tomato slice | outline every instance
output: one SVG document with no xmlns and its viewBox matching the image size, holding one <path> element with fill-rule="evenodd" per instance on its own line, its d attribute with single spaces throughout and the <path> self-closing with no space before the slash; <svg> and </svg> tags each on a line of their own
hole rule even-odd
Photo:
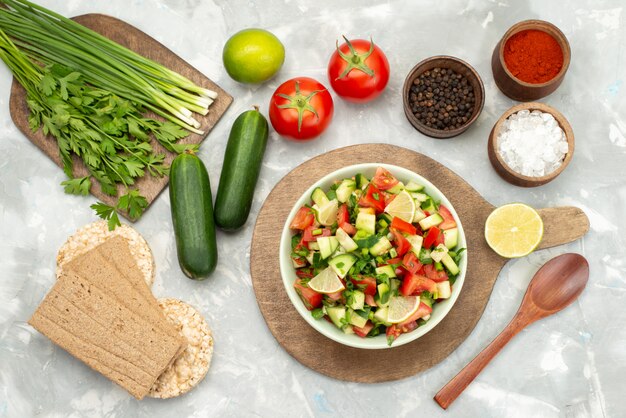
<svg viewBox="0 0 626 418">
<path fill-rule="evenodd" d="M 433 264 L 429 264 L 424 266 L 424 272 L 427 278 L 431 279 L 435 282 L 440 282 L 447 281 L 449 278 L 447 274 L 444 270 L 438 271 Z"/>
<path fill-rule="evenodd" d="M 312 278 L 314 277 L 314 273 L 313 268 L 298 268 L 300 269 L 296 269 L 296 273 L 297 277 L 302 278 Z"/>
<path fill-rule="evenodd" d="M 317 241 L 317 238 L 331 236 L 332 234 L 330 229 L 324 228 L 317 228 L 313 226 L 308 226 L 304 231 L 302 240 L 305 242 Z M 312 233 L 316 230 L 321 230 L 321 233 L 315 235 Z"/>
<path fill-rule="evenodd" d="M 350 223 L 350 215 L 347 204 L 342 204 L 339 208 L 337 215 L 337 225 L 341 225 L 345 223 Z"/>
<path fill-rule="evenodd" d="M 400 182 L 389 172 L 389 171 L 382 167 L 378 167 L 374 176 L 372 179 L 372 183 L 380 190 L 388 190 L 392 188 Z"/>
<path fill-rule="evenodd" d="M 415 274 L 421 270 L 423 266 L 419 261 L 416 255 L 413 252 L 409 252 L 404 256 L 403 261 L 403 265 L 406 269 L 406 270 L 412 274 Z"/>
<path fill-rule="evenodd" d="M 388 345 L 390 345 L 400 336 L 402 332 L 400 328 L 395 325 L 390 325 L 392 326 L 387 327 L 386 334 Z"/>
<path fill-rule="evenodd" d="M 375 296 L 377 287 L 376 279 L 373 277 L 362 276 L 358 275 L 360 276 L 350 278 L 351 282 L 361 290 L 367 295 Z"/>
<path fill-rule="evenodd" d="M 424 238 L 423 243 L 423 248 L 431 248 L 433 245 L 437 240 L 440 234 L 440 230 L 437 226 L 432 226 L 427 232 Z"/>
<path fill-rule="evenodd" d="M 451 213 L 444 205 L 440 205 L 438 211 L 439 215 L 445 220 L 438 226 L 441 230 L 445 230 L 453 228 L 457 226 L 457 225 L 452 214 Z"/>
<path fill-rule="evenodd" d="M 357 232 L 357 231 L 356 227 L 349 223 L 343 223 L 338 225 L 349 235 L 354 236 Z"/>
<path fill-rule="evenodd" d="M 369 207 L 374 208 L 377 214 L 383 213 L 385 206 L 385 201 L 384 196 L 378 188 L 374 184 L 370 184 L 367 189 L 365 194 L 359 200 L 358 204 L 363 207 Z"/>
<path fill-rule="evenodd" d="M 421 293 L 424 291 L 428 291 L 435 294 L 437 288 L 436 283 L 432 280 L 424 276 L 417 274 L 406 274 L 403 280 L 400 288 L 400 292 L 405 296 L 416 295 Z"/>
<path fill-rule="evenodd" d="M 368 320 L 366 324 L 362 327 L 352 326 L 353 329 L 356 335 L 360 337 L 365 338 L 370 331 L 372 330 L 374 326 L 372 322 Z"/>
<path fill-rule="evenodd" d="M 374 307 L 377 306 L 373 295 L 366 294 L 365 297 L 365 304 L 369 305 Z"/>
<path fill-rule="evenodd" d="M 402 261 L 403 260 L 399 257 L 397 257 L 395 258 L 389 259 L 385 261 L 382 265 L 396 265 L 401 263 Z"/>
<path fill-rule="evenodd" d="M 394 236 L 394 242 L 396 246 L 396 250 L 398 254 L 399 257 L 403 256 L 410 250 L 411 246 L 410 242 L 406 239 L 402 233 L 397 231 L 391 231 Z"/>
<path fill-rule="evenodd" d="M 441 244 L 445 244 L 445 236 L 441 230 L 438 236 L 433 245 L 436 247 Z"/>
<path fill-rule="evenodd" d="M 397 217 L 394 217 L 391 224 L 391 229 L 394 229 L 401 232 L 404 232 L 410 235 L 416 235 L 417 230 L 415 226 L 410 223 L 403 220 Z"/>
<path fill-rule="evenodd" d="M 422 302 L 419 306 L 417 311 L 412 315 L 405 321 L 399 324 L 400 328 L 407 326 L 412 322 L 414 322 L 432 313 L 432 308 Z"/>
<path fill-rule="evenodd" d="M 295 216 L 290 225 L 290 229 L 303 230 L 310 226 L 314 224 L 315 217 L 311 209 L 303 205 L 298 211 Z"/>
<path fill-rule="evenodd" d="M 306 285 L 302 283 L 301 279 L 297 279 L 294 283 L 294 287 L 296 291 L 302 300 L 305 306 L 308 310 L 312 310 L 322 305 L 323 294 L 318 293 L 311 289 Z"/>
</svg>

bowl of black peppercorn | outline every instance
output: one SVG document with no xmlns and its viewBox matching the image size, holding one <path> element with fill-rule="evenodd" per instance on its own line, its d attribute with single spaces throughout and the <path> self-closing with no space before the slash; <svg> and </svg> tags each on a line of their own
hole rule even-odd
<svg viewBox="0 0 626 418">
<path fill-rule="evenodd" d="M 428 136 L 441 139 L 457 136 L 469 128 L 477 119 L 483 108 L 485 95 L 483 82 L 476 70 L 463 60 L 449 56 L 435 56 L 426 59 L 417 64 L 410 72 L 406 78 L 403 89 L 403 99 L 405 115 L 411 124 L 419 131 Z"/>
</svg>

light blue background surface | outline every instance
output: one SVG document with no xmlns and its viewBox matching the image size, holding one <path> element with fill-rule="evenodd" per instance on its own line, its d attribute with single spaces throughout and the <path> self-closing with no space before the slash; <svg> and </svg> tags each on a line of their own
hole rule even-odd
<svg viewBox="0 0 626 418">
<path fill-rule="evenodd" d="M 294 76 L 312 76 L 327 84 L 325 67 L 336 40 L 342 33 L 352 37 L 373 37 L 387 54 L 393 73 L 386 93 L 372 105 L 351 105 L 336 98 L 335 120 L 323 137 L 306 144 L 289 143 L 272 132 L 249 222 L 236 234 L 218 234 L 220 261 L 216 274 L 202 284 L 184 278 L 177 264 L 167 193 L 160 197 L 136 226 L 152 247 L 158 268 L 154 294 L 180 298 L 196 306 L 205 315 L 215 334 L 215 355 L 207 378 L 190 394 L 170 401 L 146 399 L 141 403 L 64 352 L 25 323 L 54 281 L 56 251 L 72 232 L 95 219 L 89 207 L 94 198 L 65 195 L 59 185 L 65 175 L 16 129 L 8 114 L 10 74 L 0 65 L 0 417 L 77 417 L 264 416 L 330 416 L 604 417 L 625 416 L 626 334 L 626 267 L 624 255 L 626 224 L 626 106 L 624 81 L 626 66 L 625 4 L 621 1 L 386 1 L 226 1 L 172 0 L 50 1 L 41 2 L 67 16 L 99 11 L 126 20 L 162 42 L 232 94 L 236 100 L 199 152 L 209 170 L 215 193 L 230 125 L 237 115 L 257 103 L 265 114 L 270 95 L 281 82 Z M 260 316 L 249 275 L 249 246 L 254 222 L 262 202 L 279 179 L 301 162 L 337 147 L 368 142 L 390 143 L 416 150 L 442 162 L 463 177 L 494 205 L 520 200 L 536 207 L 574 205 L 582 208 L 591 220 L 591 230 L 583 240 L 510 262 L 501 273 L 481 321 L 466 341 L 442 363 L 419 375 L 396 382 L 371 385 L 346 383 L 324 377 L 300 365 L 277 344 Z M 560 89 L 542 101 L 559 109 L 569 119 L 576 136 L 576 151 L 572 163 L 556 181 L 536 189 L 520 189 L 502 181 L 493 170 L 485 153 L 488 133 L 499 116 L 515 103 L 499 92 L 491 75 L 490 56 L 497 41 L 512 23 L 531 18 L 549 20 L 561 28 L 572 45 L 572 64 Z M 419 60 L 435 54 L 450 54 L 469 61 L 482 75 L 486 91 L 485 108 L 476 125 L 460 137 L 443 142 L 422 136 L 411 127 L 403 114 L 400 91 L 406 74 Z M 533 325 L 516 337 L 446 413 L 432 401 L 432 395 L 499 333 L 516 311 L 530 278 L 543 262 L 565 251 L 583 252 L 591 264 L 591 281 L 579 301 L 561 313 Z M 221 64 L 222 45 L 233 32 L 250 26 L 268 28 L 284 42 L 287 53 L 285 65 L 277 77 L 263 86 L 242 86 L 229 79 Z"/>
</svg>

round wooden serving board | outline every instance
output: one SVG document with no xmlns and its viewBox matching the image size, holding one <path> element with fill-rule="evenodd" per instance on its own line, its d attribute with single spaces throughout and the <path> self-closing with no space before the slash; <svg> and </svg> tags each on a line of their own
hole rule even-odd
<svg viewBox="0 0 626 418">
<path fill-rule="evenodd" d="M 484 223 L 494 206 L 487 202 L 463 179 L 439 163 L 419 153 L 391 145 L 368 144 L 341 148 L 314 158 L 297 167 L 281 180 L 266 199 L 257 220 L 251 246 L 251 275 L 259 307 L 271 331 L 281 346 L 302 364 L 318 372 L 334 378 L 349 381 L 371 383 L 402 379 L 427 369 L 443 360 L 465 340 L 480 319 L 499 273 L 507 260 L 499 256 L 488 247 L 484 238 Z M 347 347 L 328 339 L 306 323 L 292 305 L 284 289 L 279 268 L 279 248 L 280 236 L 288 214 L 298 198 L 319 178 L 346 165 L 346 161 L 352 164 L 378 162 L 401 166 L 425 177 L 443 192 L 453 205 L 462 221 L 470 251 L 466 278 L 459 298 L 450 312 L 432 331 L 413 342 L 401 346 L 380 350 L 368 350 Z M 545 229 L 540 249 L 567 243 L 582 237 L 589 228 L 588 218 L 580 209 L 573 207 L 539 209 Z M 403 368 L 388 366 L 403 363 Z"/>
<path fill-rule="evenodd" d="M 217 92 L 218 96 L 210 107 L 207 115 L 194 114 L 194 118 L 200 122 L 204 135 L 191 133 L 179 143 L 194 144 L 200 144 L 227 110 L 234 99 L 230 95 L 196 69 L 163 45 L 145 33 L 129 24 L 110 16 L 99 14 L 87 14 L 72 18 L 78 23 L 184 76 L 199 85 Z M 11 89 L 10 104 L 10 114 L 15 124 L 23 134 L 60 167 L 62 167 L 56 140 L 51 136 L 44 135 L 41 129 L 34 132 L 30 128 L 28 119 L 30 111 L 26 102 L 26 90 L 14 79 Z M 168 184 L 168 177 L 153 177 L 147 174 L 138 180 L 135 185 L 150 205 Z M 115 205 L 117 198 L 103 194 L 97 181 L 92 181 L 91 193 L 100 200 L 109 205 Z M 155 151 L 166 155 L 165 162 L 169 165 L 176 155 L 164 149 L 153 137 L 150 143 Z M 74 177 L 82 177 L 88 174 L 87 170 L 80 160 L 74 155 Z M 118 193 L 124 190 L 121 184 L 118 188 Z M 126 217 L 126 212 L 120 212 Z"/>
</svg>

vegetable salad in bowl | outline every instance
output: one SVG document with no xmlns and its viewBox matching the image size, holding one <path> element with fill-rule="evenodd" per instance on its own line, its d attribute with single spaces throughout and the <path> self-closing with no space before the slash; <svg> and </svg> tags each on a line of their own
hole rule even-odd
<svg viewBox="0 0 626 418">
<path fill-rule="evenodd" d="M 463 230 L 454 210 L 443 194 L 424 178 L 401 167 L 378 164 L 363 164 L 344 168 L 327 176 L 315 185 L 299 200 L 289 217 L 281 241 L 281 271 L 287 291 L 296 308 L 309 324 L 328 337 L 346 345 L 363 348 L 383 348 L 412 341 L 432 329 L 449 311 L 461 288 L 467 263 Z"/>
</svg>

